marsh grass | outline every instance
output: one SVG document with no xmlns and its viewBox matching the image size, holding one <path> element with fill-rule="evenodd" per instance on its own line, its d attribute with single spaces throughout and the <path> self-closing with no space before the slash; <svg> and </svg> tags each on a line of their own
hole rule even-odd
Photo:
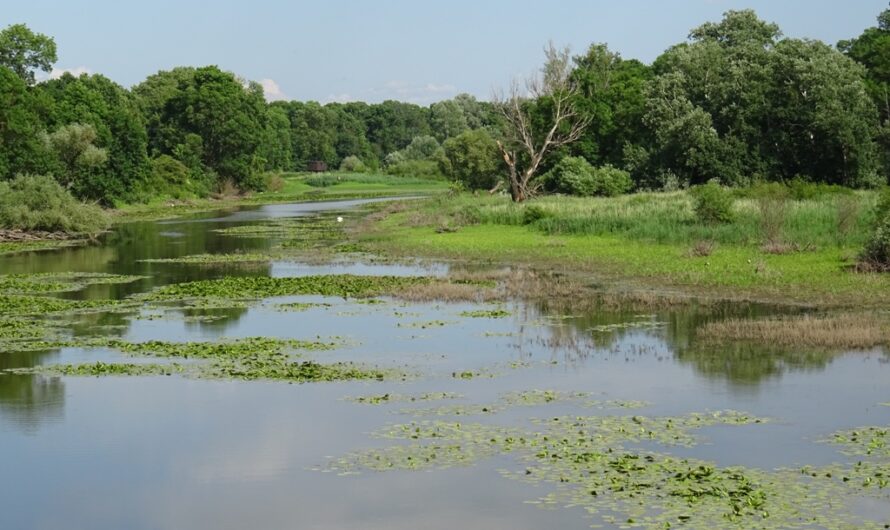
<svg viewBox="0 0 890 530">
<path fill-rule="evenodd" d="M 839 349 L 865 349 L 881 346 L 890 345 L 890 319 L 883 315 L 847 313 L 834 315 L 810 315 L 788 316 L 760 319 L 732 319 L 707 323 L 697 330 L 697 335 L 700 339 L 715 341 L 747 341 L 787 347 L 809 347 Z"/>
<path fill-rule="evenodd" d="M 736 198 L 733 202 L 733 219 L 731 223 L 707 224 L 698 222 L 695 216 L 693 198 L 685 191 L 667 193 L 641 193 L 610 198 L 580 198 L 560 196 L 545 196 L 525 204 L 516 204 L 503 197 L 482 197 L 466 195 L 444 196 L 419 204 L 420 208 L 410 220 L 411 224 L 458 226 L 472 224 L 530 226 L 546 234 L 611 235 L 647 242 L 690 245 L 697 241 L 710 241 L 726 245 L 758 245 L 765 241 L 778 241 L 803 247 L 813 245 L 820 247 L 838 244 L 839 227 L 843 226 L 843 243 L 857 247 L 865 242 L 874 216 L 875 193 L 861 192 L 840 197 L 826 196 L 803 200 L 776 198 Z"/>
</svg>

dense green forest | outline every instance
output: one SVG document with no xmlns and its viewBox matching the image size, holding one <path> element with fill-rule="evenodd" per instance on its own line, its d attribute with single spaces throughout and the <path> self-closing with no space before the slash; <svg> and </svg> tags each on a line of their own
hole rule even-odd
<svg viewBox="0 0 890 530">
<path fill-rule="evenodd" d="M 312 160 L 352 171 L 377 170 L 399 175 L 451 178 L 469 188 L 491 188 L 509 175 L 504 155 L 512 153 L 516 167 L 529 167 L 529 154 L 508 148 L 517 135 L 503 102 L 482 102 L 466 94 L 425 107 L 403 102 L 362 103 L 266 102 L 261 86 L 213 66 L 176 68 L 156 73 L 129 90 L 101 75 L 62 76 L 37 82 L 39 71 L 49 72 L 57 58 L 54 40 L 19 24 L 0 31 L 0 180 L 12 180 L 18 175 L 50 175 L 78 199 L 112 205 L 156 198 L 205 196 L 223 186 L 262 191 L 271 171 L 303 171 Z M 604 44 L 592 44 L 587 51 L 564 62 L 567 74 L 563 84 L 579 133 L 551 149 L 543 149 L 530 176 L 550 191 L 586 195 L 619 193 L 636 189 L 676 189 L 716 180 L 725 185 L 801 181 L 859 187 L 886 186 L 890 157 L 890 9 L 878 16 L 878 25 L 836 46 L 813 40 L 783 38 L 780 28 L 747 11 L 729 11 L 721 21 L 702 24 L 650 64 L 623 58 Z M 548 130 L 571 126 L 569 122 L 554 122 L 555 108 L 564 101 L 554 91 L 518 98 L 517 109 L 527 120 L 532 142 L 542 142 Z M 556 54 L 545 63 L 544 73 L 559 61 Z"/>
</svg>

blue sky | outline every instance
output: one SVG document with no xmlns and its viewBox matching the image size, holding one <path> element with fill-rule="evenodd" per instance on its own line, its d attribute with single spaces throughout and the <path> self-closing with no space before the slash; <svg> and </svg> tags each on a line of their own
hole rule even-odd
<svg viewBox="0 0 890 530">
<path fill-rule="evenodd" d="M 493 88 L 507 84 L 511 78 L 533 72 L 541 62 L 543 45 L 550 39 L 579 53 L 593 42 L 604 42 L 627 58 L 637 58 L 649 63 L 670 45 L 684 40 L 689 30 L 707 20 L 718 20 L 727 9 L 754 8 L 763 19 L 778 23 L 787 36 L 817 38 L 833 44 L 874 25 L 877 14 L 888 7 L 887 0 L 591 0 L 489 0 L 409 1 L 405 0 L 235 1 L 150 0 L 141 2 L 101 0 L 60 1 L 36 0 L 8 2 L 0 10 L 0 25 L 23 22 L 35 30 L 55 37 L 59 50 L 58 70 L 101 73 L 128 87 L 153 73 L 176 66 L 216 64 L 243 77 L 265 83 L 268 98 L 328 101 L 399 99 L 424 104 L 466 92 L 488 100 Z"/>
</svg>

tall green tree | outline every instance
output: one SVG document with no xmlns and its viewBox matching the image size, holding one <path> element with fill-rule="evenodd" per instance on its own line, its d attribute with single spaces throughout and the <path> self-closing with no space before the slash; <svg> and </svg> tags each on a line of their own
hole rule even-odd
<svg viewBox="0 0 890 530">
<path fill-rule="evenodd" d="M 777 25 L 760 20 L 752 10 L 728 11 L 720 22 L 704 24 L 690 32 L 690 42 L 674 46 L 657 59 L 653 67 L 658 75 L 647 92 L 647 113 L 644 120 L 655 143 L 646 151 L 648 166 L 663 174 L 672 174 L 691 184 L 716 177 L 727 184 L 743 184 L 757 179 L 783 180 L 797 177 L 856 186 L 872 185 L 877 182 L 873 136 L 877 123 L 873 106 L 866 96 L 862 69 L 837 51 L 819 42 L 783 39 Z"/>
<path fill-rule="evenodd" d="M 50 80 L 39 84 L 34 88 L 40 96 L 51 99 L 53 104 L 44 117 L 46 129 L 52 131 L 73 123 L 89 125 L 95 129 L 96 135 L 95 146 L 107 152 L 108 161 L 101 168 L 81 177 L 71 191 L 80 198 L 101 201 L 108 204 L 118 200 L 131 200 L 147 177 L 150 168 L 147 153 L 147 135 L 142 116 L 134 98 L 127 90 L 101 75 L 82 75 L 77 78 L 67 72 L 58 79 Z"/>
<path fill-rule="evenodd" d="M 372 146 L 378 159 L 382 159 L 388 153 L 402 149 L 408 145 L 415 136 L 430 135 L 429 110 L 414 104 L 389 100 L 376 105 L 369 106 L 365 119 L 367 130 L 368 139 Z"/>
<path fill-rule="evenodd" d="M 490 189 L 503 179 L 505 170 L 504 164 L 499 152 L 497 143 L 485 129 L 468 130 L 445 141 L 439 164 L 441 172 L 453 180 L 461 183 L 469 189 Z"/>
<path fill-rule="evenodd" d="M 42 109 L 36 97 L 23 80 L 12 70 L 4 66 L 0 66 L 0 179 L 10 179 L 17 173 L 44 173 L 49 170 L 50 158 L 39 136 L 44 127 L 41 118 Z"/>
<path fill-rule="evenodd" d="M 35 83 L 35 70 L 50 72 L 53 64 L 57 61 L 56 44 L 52 38 L 42 34 L 32 32 L 25 24 L 15 24 L 9 26 L 0 32 L 0 66 L 4 66 L 10 69 L 29 85 Z"/>
<path fill-rule="evenodd" d="M 195 69 L 191 76 L 183 72 L 174 93 L 165 103 L 158 125 L 164 139 L 160 144 L 165 154 L 190 141 L 195 144 L 195 137 L 200 138 L 200 145 L 194 145 L 189 151 L 199 152 L 203 165 L 225 179 L 230 179 L 238 186 L 249 189 L 260 186 L 259 173 L 266 165 L 260 147 L 267 134 L 267 109 L 261 86 L 255 83 L 246 86 L 232 74 L 221 70 L 214 65 Z"/>
<path fill-rule="evenodd" d="M 619 165 L 623 163 L 625 146 L 629 144 L 639 144 L 645 135 L 642 120 L 645 110 L 645 100 L 644 91 L 647 81 L 652 77 L 650 68 L 637 60 L 625 60 L 617 53 L 610 51 L 606 44 L 592 44 L 584 55 L 575 57 L 575 68 L 572 75 L 578 85 L 577 108 L 591 123 L 571 149 L 572 153 L 580 156 L 597 165 L 608 164 Z"/>
</svg>

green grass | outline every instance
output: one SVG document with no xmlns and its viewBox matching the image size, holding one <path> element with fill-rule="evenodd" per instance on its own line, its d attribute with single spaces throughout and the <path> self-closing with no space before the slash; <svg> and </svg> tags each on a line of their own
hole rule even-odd
<svg viewBox="0 0 890 530">
<path fill-rule="evenodd" d="M 592 273 L 612 279 L 637 280 L 660 287 L 681 287 L 727 298 L 748 298 L 813 305 L 878 305 L 890 302 L 890 275 L 852 273 L 848 270 L 867 235 L 876 196 L 864 192 L 857 194 L 861 203 L 855 225 L 846 234 L 838 231 L 835 197 L 790 202 L 783 238 L 807 251 L 773 254 L 761 249 L 759 210 L 752 199 L 735 200 L 736 221 L 726 225 L 702 225 L 695 222 L 688 195 L 683 193 L 641 194 L 609 199 L 549 197 L 518 206 L 501 197 L 439 197 L 410 205 L 412 209 L 391 214 L 366 235 L 362 243 L 381 252 L 516 263 Z M 702 238 L 718 242 L 709 256 L 693 257 L 690 248 Z"/>
</svg>

